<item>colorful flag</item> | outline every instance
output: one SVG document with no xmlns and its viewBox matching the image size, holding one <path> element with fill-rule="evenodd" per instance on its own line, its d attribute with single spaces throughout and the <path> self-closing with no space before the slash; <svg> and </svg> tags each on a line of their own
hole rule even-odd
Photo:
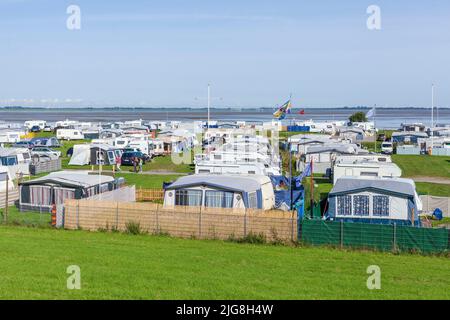
<svg viewBox="0 0 450 320">
<path fill-rule="evenodd" d="M 369 110 L 369 112 L 367 112 L 366 117 L 369 118 L 374 117 L 375 113 L 375 108 L 371 108 L 373 109 Z"/>
<path fill-rule="evenodd" d="M 273 114 L 274 117 L 279 120 L 283 120 L 286 116 L 287 113 L 288 115 L 291 111 L 291 100 L 290 100 L 284 104 L 276 111 Z"/>
</svg>

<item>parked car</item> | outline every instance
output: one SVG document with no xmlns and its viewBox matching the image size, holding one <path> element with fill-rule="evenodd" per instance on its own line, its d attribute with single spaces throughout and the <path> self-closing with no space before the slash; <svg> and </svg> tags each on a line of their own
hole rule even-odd
<svg viewBox="0 0 450 320">
<path fill-rule="evenodd" d="M 386 135 L 383 133 L 379 134 L 378 133 L 377 140 L 377 141 L 382 142 L 386 140 Z"/>
<path fill-rule="evenodd" d="M 56 159 L 60 157 L 61 156 L 61 152 L 59 151 L 57 151 L 47 147 L 34 147 L 31 151 L 31 155 L 33 156 L 37 155 L 41 157 L 48 157 L 52 159 Z"/>
<path fill-rule="evenodd" d="M 23 140 L 18 142 L 17 142 L 12 145 L 13 148 L 25 148 L 32 149 L 34 146 L 34 144 L 28 140 Z"/>
<path fill-rule="evenodd" d="M 139 151 L 135 151 L 131 152 L 127 151 L 123 153 L 121 159 L 121 164 L 124 165 L 133 165 L 132 160 L 133 157 L 138 157 L 138 158 L 143 160 L 143 164 L 145 164 L 147 159 L 147 156 L 141 152 Z"/>
<path fill-rule="evenodd" d="M 381 150 L 383 154 L 392 154 L 393 152 L 393 143 L 389 141 L 386 141 L 381 144 Z"/>
<path fill-rule="evenodd" d="M 41 131 L 41 128 L 39 126 L 35 125 L 36 126 L 32 126 L 30 130 L 30 132 L 35 133 L 37 133 Z"/>
<path fill-rule="evenodd" d="M 52 128 L 51 127 L 47 125 L 47 126 L 44 127 L 43 131 L 46 132 L 52 132 Z"/>
<path fill-rule="evenodd" d="M 123 148 L 123 153 L 130 152 L 135 152 L 142 153 L 144 156 L 144 161 L 148 161 L 152 160 L 152 157 L 145 153 L 140 150 L 142 149 L 136 148 L 132 148 L 128 147 L 124 149 Z"/>
</svg>

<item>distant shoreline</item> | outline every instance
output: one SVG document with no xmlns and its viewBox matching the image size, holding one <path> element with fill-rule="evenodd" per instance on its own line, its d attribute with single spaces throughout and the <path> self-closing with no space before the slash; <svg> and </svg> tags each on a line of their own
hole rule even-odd
<svg viewBox="0 0 450 320">
<path fill-rule="evenodd" d="M 0 111 L 13 111 L 46 110 L 50 111 L 61 110 L 75 111 L 78 110 L 91 110 L 95 111 L 108 110 L 140 110 L 160 112 L 162 110 L 168 111 L 173 110 L 206 110 L 206 107 L 29 107 L 15 106 L 11 107 L 5 106 L 1 106 Z M 316 110 L 369 110 L 373 107 L 366 107 L 360 106 L 362 107 L 299 107 L 293 109 Z M 210 110 L 243 110 L 247 111 L 258 110 L 259 112 L 262 110 L 272 110 L 276 107 L 211 107 Z M 377 107 L 377 109 L 388 110 L 408 109 L 421 110 L 427 110 L 431 107 Z M 445 110 L 450 109 L 450 107 L 438 107 L 439 110 Z"/>
</svg>

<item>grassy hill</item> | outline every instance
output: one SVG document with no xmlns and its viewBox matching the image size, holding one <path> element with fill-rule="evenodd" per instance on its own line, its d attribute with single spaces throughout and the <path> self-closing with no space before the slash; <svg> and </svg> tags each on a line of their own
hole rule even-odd
<svg viewBox="0 0 450 320">
<path fill-rule="evenodd" d="M 335 250 L 326 248 L 294 247 L 240 244 L 218 241 L 187 240 L 143 235 L 135 236 L 117 233 L 95 233 L 46 229 L 0 226 L 0 299 L 418 299 L 450 299 L 450 260 L 445 257 L 431 257 L 415 255 L 394 255 L 385 253 Z M 369 265 L 378 265 L 381 269 L 381 290 L 369 291 L 366 286 L 367 277 L 366 270 Z M 81 290 L 67 290 L 66 285 L 67 277 L 66 270 L 69 265 L 78 265 L 81 269 Z"/>
</svg>

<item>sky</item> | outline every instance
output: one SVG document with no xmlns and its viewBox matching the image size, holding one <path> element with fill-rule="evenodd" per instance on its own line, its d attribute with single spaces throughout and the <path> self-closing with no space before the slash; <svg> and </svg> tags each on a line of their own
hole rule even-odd
<svg viewBox="0 0 450 320">
<path fill-rule="evenodd" d="M 0 0 L 0 105 L 75 106 L 201 107 L 206 105 L 207 83 L 211 84 L 211 106 L 270 107 L 284 103 L 292 93 L 293 107 L 340 107 L 344 106 L 427 107 L 431 105 L 431 84 L 435 83 L 435 104 L 441 107 L 450 107 L 450 1 L 446 0 L 386 0 L 381 1 L 349 0 L 345 1 L 325 0 L 308 1 L 294 0 L 148 0 L 121 1 L 117 0 Z M 81 11 L 81 30 L 69 30 L 66 25 L 69 5 L 78 5 Z M 381 30 L 368 30 L 366 22 L 369 16 L 366 8 L 376 4 L 381 10 Z"/>
</svg>

